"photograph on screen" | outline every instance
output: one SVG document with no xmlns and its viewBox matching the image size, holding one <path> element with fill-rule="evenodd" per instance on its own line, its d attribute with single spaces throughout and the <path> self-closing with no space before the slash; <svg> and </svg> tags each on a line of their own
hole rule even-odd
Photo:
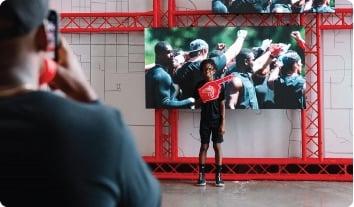
<svg viewBox="0 0 354 207">
<path fill-rule="evenodd" d="M 213 13 L 225 14 L 230 13 L 234 14 L 245 13 L 331 13 L 335 12 L 335 0 L 211 0 L 211 6 Z"/>
<path fill-rule="evenodd" d="M 146 108 L 165 109 L 181 108 L 190 109 L 198 108 L 201 103 L 217 100 L 225 100 L 226 107 L 230 109 L 302 109 L 306 107 L 305 95 L 306 83 L 305 79 L 304 52 L 306 45 L 304 38 L 305 32 L 302 26 L 279 26 L 277 27 L 216 27 L 164 28 L 146 28 L 144 33 L 145 49 L 145 97 Z M 212 78 L 207 79 L 208 75 Z"/>
</svg>

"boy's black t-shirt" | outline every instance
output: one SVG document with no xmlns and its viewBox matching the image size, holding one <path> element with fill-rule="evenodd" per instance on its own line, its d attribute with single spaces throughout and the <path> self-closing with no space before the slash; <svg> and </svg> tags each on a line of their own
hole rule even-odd
<svg viewBox="0 0 354 207">
<path fill-rule="evenodd" d="M 131 133 L 123 122 L 121 116 L 118 111 L 98 103 L 85 104 L 63 98 L 47 92 L 31 92 L 25 94 L 0 99 L 0 201 L 5 207 L 20 206 L 62 206 L 108 207 L 125 206 L 129 207 L 146 206 L 160 206 L 160 194 L 158 182 L 152 176 L 146 165 L 137 152 L 133 142 Z"/>
<path fill-rule="evenodd" d="M 210 121 L 210 122 L 221 119 L 221 115 L 220 106 L 222 101 L 225 100 L 225 89 L 224 84 L 221 84 L 221 89 L 219 97 L 217 99 L 204 103 L 201 102 L 201 107 L 200 105 L 201 111 L 201 121 L 205 121 L 206 122 Z M 198 89 L 208 82 L 204 80 L 197 84 L 197 86 L 195 90 L 195 94 L 194 96 L 196 100 L 200 99 L 199 92 L 198 94 Z"/>
</svg>

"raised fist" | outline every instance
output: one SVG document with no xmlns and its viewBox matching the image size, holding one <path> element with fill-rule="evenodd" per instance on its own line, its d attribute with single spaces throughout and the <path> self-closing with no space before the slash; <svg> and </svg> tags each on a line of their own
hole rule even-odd
<svg viewBox="0 0 354 207">
<path fill-rule="evenodd" d="M 216 49 L 221 51 L 225 49 L 226 46 L 225 43 L 217 43 L 217 45 Z"/>
<path fill-rule="evenodd" d="M 295 39 L 302 39 L 299 31 L 293 31 L 292 33 L 291 31 L 291 36 Z"/>
<path fill-rule="evenodd" d="M 240 38 L 241 38 L 245 39 L 247 35 L 247 30 L 239 30 L 237 33 L 237 37 Z"/>
<path fill-rule="evenodd" d="M 262 41 L 261 48 L 263 51 L 266 51 L 270 46 L 272 42 L 272 40 L 270 39 L 266 39 Z"/>
</svg>

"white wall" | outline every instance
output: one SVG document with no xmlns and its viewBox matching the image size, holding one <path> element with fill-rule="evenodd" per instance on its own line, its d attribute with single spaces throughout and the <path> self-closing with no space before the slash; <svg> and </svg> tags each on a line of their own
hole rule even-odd
<svg viewBox="0 0 354 207">
<path fill-rule="evenodd" d="M 79 59 L 89 79 L 101 98 L 108 104 L 121 110 L 126 121 L 135 135 L 138 148 L 142 155 L 154 155 L 154 111 L 145 109 L 144 78 L 144 51 L 143 32 L 133 32 L 131 33 L 99 34 L 69 34 L 65 35 Z M 325 157 L 352 157 L 352 150 L 353 135 L 352 122 L 353 118 L 352 114 L 352 32 L 344 30 L 338 31 L 327 31 L 323 32 L 324 94 Z M 300 135 L 301 137 L 299 110 L 276 110 L 244 111 L 240 110 L 228 112 L 224 148 L 224 156 L 229 157 L 299 157 L 301 154 Z M 130 0 L 52 0 L 52 6 L 62 12 L 108 12 L 147 11 L 152 10 L 152 1 Z M 180 156 L 197 156 L 199 145 L 199 113 L 181 109 L 179 119 L 179 146 Z M 182 9 L 209 9 L 211 0 L 177 0 L 177 8 Z M 344 0 L 336 0 L 336 8 L 350 7 L 350 3 Z M 165 8 L 167 1 L 162 0 Z M 212 149 L 208 155 L 213 155 Z"/>
</svg>

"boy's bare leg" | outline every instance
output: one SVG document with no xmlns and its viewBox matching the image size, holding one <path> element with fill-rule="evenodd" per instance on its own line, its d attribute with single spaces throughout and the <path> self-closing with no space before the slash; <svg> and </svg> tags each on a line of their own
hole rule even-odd
<svg viewBox="0 0 354 207">
<path fill-rule="evenodd" d="M 201 144 L 199 155 L 199 176 L 198 180 L 197 185 L 201 186 L 205 186 L 206 185 L 205 174 L 205 164 L 207 155 L 207 151 L 209 147 L 209 144 Z"/>
<path fill-rule="evenodd" d="M 216 168 L 215 183 L 217 187 L 223 187 L 224 185 L 224 183 L 221 177 L 222 165 L 222 154 L 221 143 L 213 143 L 213 147 L 215 152 L 215 160 Z"/>
</svg>

